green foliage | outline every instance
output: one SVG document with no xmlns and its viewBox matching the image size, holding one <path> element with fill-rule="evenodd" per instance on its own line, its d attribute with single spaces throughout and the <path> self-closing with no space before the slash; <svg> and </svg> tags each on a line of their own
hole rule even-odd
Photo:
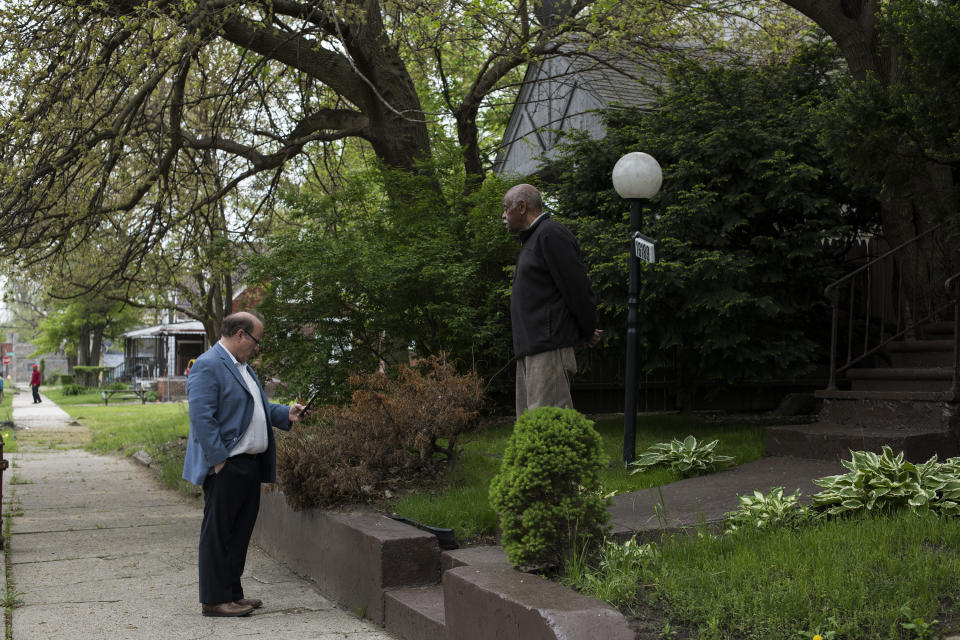
<svg viewBox="0 0 960 640">
<path fill-rule="evenodd" d="M 74 383 L 74 376 L 71 374 L 61 374 L 59 377 L 59 385 L 68 385 Z"/>
<path fill-rule="evenodd" d="M 742 529 L 760 529 L 784 526 L 795 527 L 807 522 L 812 518 L 812 512 L 808 507 L 799 502 L 800 490 L 789 496 L 783 496 L 784 487 L 774 487 L 766 494 L 756 490 L 752 495 L 738 495 L 739 505 L 737 510 L 725 514 L 726 533 L 732 533 Z"/>
<path fill-rule="evenodd" d="M 89 391 L 89 389 L 87 386 L 80 384 L 73 384 L 71 383 L 63 385 L 61 389 L 61 393 L 66 396 L 75 396 L 80 395 Z"/>
<path fill-rule="evenodd" d="M 655 156 L 663 168 L 664 180 L 660 192 L 645 206 L 643 232 L 659 241 L 659 263 L 642 266 L 639 328 L 643 362 L 649 370 L 678 360 L 682 380 L 709 380 L 715 390 L 743 379 L 793 376 L 812 369 L 829 337 L 828 312 L 822 292 L 825 285 L 842 273 L 840 259 L 853 233 L 875 222 L 877 203 L 844 184 L 825 154 L 814 119 L 819 107 L 837 93 L 840 62 L 833 48 L 813 41 L 788 62 L 729 59 L 715 65 L 685 60 L 667 68 L 668 79 L 651 108 L 610 110 L 606 113 L 607 135 L 602 141 L 571 135 L 559 158 L 545 165 L 548 187 L 579 239 L 601 302 L 602 326 L 625 326 L 628 206 L 613 190 L 609 176 L 618 157 L 638 149 Z M 607 348 L 623 350 L 614 339 Z"/>
<path fill-rule="evenodd" d="M 74 374 L 78 376 L 84 385 L 90 387 L 98 385 L 100 374 L 110 373 L 113 369 L 112 367 L 89 366 L 77 365 L 73 367 Z"/>
<path fill-rule="evenodd" d="M 584 593 L 609 603 L 619 608 L 629 608 L 636 600 L 637 594 L 655 573 L 654 568 L 659 559 L 659 549 L 652 543 L 639 544 L 634 537 L 623 543 L 607 540 L 600 546 L 596 568 L 585 567 L 576 577 L 569 574 L 569 564 L 565 566 L 565 582 Z M 586 556 L 586 548 L 581 556 Z"/>
<path fill-rule="evenodd" d="M 154 403 L 158 401 L 159 397 L 158 392 L 154 390 L 148 390 L 143 393 L 143 397 L 146 402 L 150 403 Z"/>
<path fill-rule="evenodd" d="M 933 631 L 933 626 L 940 622 L 936 619 L 928 623 L 923 617 L 916 615 L 911 607 L 905 604 L 899 608 L 901 616 L 908 622 L 901 622 L 900 626 L 904 629 L 912 633 L 912 637 L 918 640 L 928 640 L 936 637 Z"/>
<path fill-rule="evenodd" d="M 89 349 L 91 338 L 98 344 L 104 338 L 113 338 L 136 325 L 140 317 L 140 311 L 117 301 L 111 300 L 102 295 L 90 293 L 63 300 L 51 299 L 50 303 L 53 308 L 50 314 L 39 323 L 40 334 L 34 342 L 40 352 L 54 353 L 63 348 L 67 354 L 78 354 L 83 358 L 90 357 Z M 70 292 L 73 296 L 77 292 Z"/>
<path fill-rule="evenodd" d="M 813 495 L 813 506 L 829 515 L 837 515 L 860 511 L 888 511 L 903 508 L 914 510 L 930 508 L 945 515 L 960 516 L 960 458 L 952 458 L 939 465 L 935 455 L 925 463 L 915 464 L 905 460 L 903 451 L 894 456 L 891 447 L 884 445 L 881 455 L 866 451 L 851 451 L 851 460 L 841 461 L 850 473 L 816 479 L 815 483 L 825 490 Z"/>
<path fill-rule="evenodd" d="M 810 640 L 817 629 L 824 640 L 832 630 L 838 639 L 904 640 L 900 606 L 910 602 L 915 617 L 930 620 L 937 616 L 941 606 L 952 612 L 957 594 L 957 576 L 960 571 L 960 519 L 938 516 L 931 512 L 916 514 L 904 511 L 886 515 L 867 513 L 858 516 L 820 521 L 814 527 L 745 529 L 735 536 L 679 536 L 667 538 L 660 549 L 661 559 L 647 595 L 670 614 L 671 619 L 697 629 L 708 627 L 711 621 L 723 631 L 718 637 L 751 640 L 798 638 L 797 629 L 811 630 L 805 637 Z"/>
<path fill-rule="evenodd" d="M 465 435 L 459 440 L 460 450 L 439 486 L 423 486 L 410 493 L 400 493 L 391 506 L 395 512 L 418 521 L 455 529 L 458 541 L 496 535 L 497 516 L 489 501 L 490 482 L 498 472 L 507 443 L 512 434 L 513 424 L 485 428 Z M 688 414 L 642 414 L 638 417 L 637 440 L 641 447 L 678 432 L 692 432 L 705 439 L 720 437 L 723 452 L 734 455 L 740 464 L 763 456 L 763 428 L 754 424 L 746 425 L 735 422 L 719 423 Z M 655 468 L 641 474 L 630 474 L 621 463 L 604 467 L 600 474 L 600 484 L 607 493 L 621 493 L 653 488 L 680 479 L 680 475 L 668 468 Z M 623 418 L 597 419 L 594 426 L 601 436 L 604 454 L 609 459 L 618 460 L 622 457 Z M 570 566 L 568 557 L 565 571 Z"/>
<path fill-rule="evenodd" d="M 607 509 L 609 500 L 600 494 L 599 474 L 606 462 L 600 436 L 586 417 L 571 409 L 541 407 L 524 413 L 518 420 L 506 448 L 499 473 L 493 479 L 490 486 L 490 502 L 500 516 L 502 531 L 502 545 L 510 562 L 516 565 L 556 565 L 582 543 L 600 535 L 609 516 Z"/>
<path fill-rule="evenodd" d="M 674 439 L 668 443 L 664 442 L 650 446 L 647 452 L 637 457 L 630 465 L 632 469 L 631 473 L 638 473 L 659 465 L 667 465 L 683 477 L 687 477 L 714 472 L 724 467 L 733 460 L 733 457 L 714 453 L 719 440 L 703 444 L 698 442 L 694 436 L 689 435 L 683 440 Z"/>
<path fill-rule="evenodd" d="M 896 77 L 892 81 L 869 74 L 862 81 L 848 84 L 837 100 L 825 106 L 821 120 L 824 144 L 844 165 L 850 178 L 879 192 L 885 182 L 896 184 L 908 179 L 912 168 L 902 162 L 904 148 L 919 156 L 955 167 L 960 160 L 960 118 L 956 106 L 960 98 L 960 40 L 955 36 L 960 30 L 960 6 L 954 2 L 930 2 L 923 0 L 901 0 L 897 2 L 880 3 L 877 13 L 878 38 L 897 55 Z M 916 194 L 925 199 L 930 194 Z"/>
<path fill-rule="evenodd" d="M 513 261 L 514 243 L 496 219 L 505 186 L 491 177 L 480 192 L 464 201 L 462 175 L 436 167 L 444 176 L 442 198 L 420 177 L 390 173 L 390 179 L 408 195 L 402 202 L 384 197 L 383 170 L 359 171 L 334 192 L 320 196 L 307 188 L 286 193 L 287 207 L 303 224 L 270 237 L 268 253 L 252 262 L 251 281 L 266 282 L 266 296 L 260 308 L 266 319 L 267 332 L 262 358 L 266 372 L 279 375 L 284 393 L 308 395 L 320 389 L 320 403 L 346 399 L 349 373 L 375 371 L 381 363 L 406 364 L 412 352 L 418 357 L 441 355 L 488 378 L 511 358 L 506 265 Z M 493 382 L 502 387 L 508 383 L 505 375 Z"/>
</svg>

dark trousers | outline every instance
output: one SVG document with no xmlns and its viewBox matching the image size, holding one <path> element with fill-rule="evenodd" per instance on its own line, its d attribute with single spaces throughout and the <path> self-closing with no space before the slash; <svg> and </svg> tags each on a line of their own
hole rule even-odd
<svg viewBox="0 0 960 640">
<path fill-rule="evenodd" d="M 31 388 L 32 388 L 33 402 L 37 403 L 41 402 L 39 391 L 39 385 L 32 385 Z"/>
<path fill-rule="evenodd" d="M 229 458 L 219 473 L 208 475 L 203 485 L 205 503 L 199 546 L 199 594 L 201 603 L 212 604 L 234 601 L 244 598 L 241 579 L 245 564 L 247 550 L 258 514 L 260 499 L 260 463 L 257 455 L 240 455 Z"/>
</svg>

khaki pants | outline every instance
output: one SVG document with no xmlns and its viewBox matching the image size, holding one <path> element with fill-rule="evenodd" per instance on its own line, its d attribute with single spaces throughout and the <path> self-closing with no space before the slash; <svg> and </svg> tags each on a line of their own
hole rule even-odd
<svg viewBox="0 0 960 640">
<path fill-rule="evenodd" d="M 518 417 L 528 410 L 543 406 L 550 406 L 564 408 L 573 408 L 570 390 L 570 382 L 577 367 L 573 346 L 526 356 L 518 360 L 516 372 L 516 412 Z"/>
</svg>

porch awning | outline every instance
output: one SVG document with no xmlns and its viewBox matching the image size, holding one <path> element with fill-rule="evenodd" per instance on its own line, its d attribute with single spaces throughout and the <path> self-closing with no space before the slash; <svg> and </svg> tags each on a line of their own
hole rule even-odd
<svg viewBox="0 0 960 640">
<path fill-rule="evenodd" d="M 169 323 L 133 330 L 121 335 L 125 338 L 141 338 L 156 337 L 176 335 L 194 335 L 203 336 L 205 332 L 201 321 L 190 321 L 186 322 Z"/>
</svg>

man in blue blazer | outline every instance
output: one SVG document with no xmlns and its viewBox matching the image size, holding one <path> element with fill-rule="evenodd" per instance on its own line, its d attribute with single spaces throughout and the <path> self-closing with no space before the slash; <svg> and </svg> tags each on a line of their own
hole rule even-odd
<svg viewBox="0 0 960 640">
<path fill-rule="evenodd" d="M 272 427 L 288 430 L 300 417 L 304 405 L 288 406 L 269 402 L 255 373 L 246 363 L 258 349 L 264 330 L 262 322 L 251 313 L 241 312 L 223 318 L 220 341 L 197 359 L 187 378 L 190 430 L 182 478 L 204 488 L 204 511 L 199 544 L 199 586 L 202 615 L 218 617 L 245 616 L 262 605 L 262 600 L 245 597 L 241 583 L 249 541 L 258 515 L 261 483 L 274 483 L 276 475 L 276 446 Z"/>
</svg>

